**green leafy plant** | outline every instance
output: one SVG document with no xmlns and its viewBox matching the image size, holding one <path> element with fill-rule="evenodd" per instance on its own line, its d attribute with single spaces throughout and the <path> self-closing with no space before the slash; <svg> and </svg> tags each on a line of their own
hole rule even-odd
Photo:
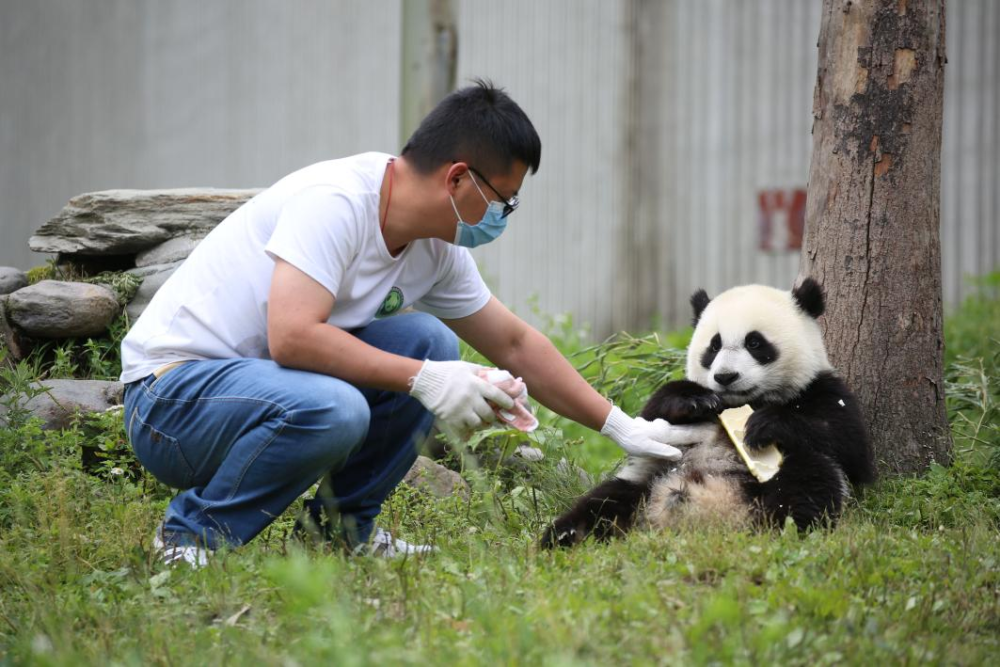
<svg viewBox="0 0 1000 667">
<path fill-rule="evenodd" d="M 683 377 L 686 353 L 684 349 L 668 345 L 658 332 L 639 337 L 622 332 L 597 345 L 583 349 L 571 357 L 577 364 L 578 369 L 596 389 L 627 411 L 634 412 L 663 384 Z"/>
<path fill-rule="evenodd" d="M 52 378 L 71 378 L 76 377 L 79 365 L 73 361 L 74 354 L 74 343 L 71 341 L 66 341 L 56 345 L 52 348 L 53 356 L 48 375 Z"/>
<path fill-rule="evenodd" d="M 128 317 L 123 311 L 110 325 L 107 333 L 100 337 L 72 338 L 55 341 L 48 341 L 37 344 L 27 359 L 34 366 L 46 369 L 43 373 L 46 378 L 116 380 L 121 374 L 121 343 L 127 333 L 129 325 Z"/>
<path fill-rule="evenodd" d="M 95 276 L 86 278 L 85 277 L 84 282 L 103 285 L 109 288 L 114 292 L 119 303 L 123 307 L 129 303 L 134 297 L 139 288 L 143 282 L 143 278 L 126 272 L 102 272 Z"/>
<path fill-rule="evenodd" d="M 968 454 L 1000 473 L 1000 375 L 997 371 L 1000 366 L 1000 347 L 990 359 L 958 357 L 946 370 L 947 403 L 955 438 L 955 444 L 959 454 Z"/>
<path fill-rule="evenodd" d="M 28 406 L 30 400 L 46 392 L 37 382 L 36 369 L 28 362 L 7 363 L 5 350 L 0 347 L 0 486 L 14 477 L 25 474 L 28 470 L 45 470 L 49 452 L 45 444 L 45 434 L 41 427 L 41 420 L 33 416 Z"/>
<path fill-rule="evenodd" d="M 86 279 L 86 275 L 84 271 L 74 264 L 66 262 L 60 263 L 56 258 L 48 259 L 45 264 L 34 267 L 28 270 L 26 274 L 29 284 L 35 284 L 43 280 L 80 281 Z"/>
</svg>

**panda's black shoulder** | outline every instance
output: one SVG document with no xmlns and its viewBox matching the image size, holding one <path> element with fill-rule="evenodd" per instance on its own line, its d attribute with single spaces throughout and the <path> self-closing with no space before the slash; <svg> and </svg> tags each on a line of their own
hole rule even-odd
<svg viewBox="0 0 1000 667">
<path fill-rule="evenodd" d="M 842 397 L 851 395 L 850 390 L 842 378 L 832 371 L 823 371 L 818 374 L 803 391 L 803 395 L 822 396 L 833 396 Z"/>
<path fill-rule="evenodd" d="M 829 449 L 828 453 L 835 458 L 853 484 L 865 484 L 874 481 L 874 464 L 870 442 L 859 402 L 842 378 L 831 372 L 822 372 L 813 380 L 793 403 L 797 415 L 811 422 L 822 425 L 821 431 L 828 436 L 826 444 Z"/>
<path fill-rule="evenodd" d="M 818 374 L 806 387 L 793 402 L 801 414 L 820 416 L 827 420 L 832 414 L 849 413 L 860 418 L 860 412 L 858 408 L 856 399 L 842 378 L 830 371 L 825 371 Z"/>
</svg>

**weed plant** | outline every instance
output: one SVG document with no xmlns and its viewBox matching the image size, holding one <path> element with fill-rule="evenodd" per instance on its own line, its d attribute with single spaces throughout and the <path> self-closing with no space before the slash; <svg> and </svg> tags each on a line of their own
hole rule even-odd
<svg viewBox="0 0 1000 667">
<path fill-rule="evenodd" d="M 35 368 L 41 369 L 38 375 L 39 379 L 87 379 L 112 381 L 117 380 L 121 373 L 121 342 L 128 330 L 129 322 L 127 314 L 123 311 L 111 323 L 106 334 L 99 337 L 81 337 L 37 342 L 28 357 L 27 364 Z"/>
<path fill-rule="evenodd" d="M 434 544 L 440 550 L 429 557 L 392 560 L 352 557 L 323 545 L 299 542 L 290 536 L 298 507 L 284 514 L 254 542 L 238 550 L 217 552 L 205 569 L 164 568 L 149 549 L 153 533 L 173 492 L 141 471 L 128 448 L 120 410 L 92 416 L 63 431 L 47 432 L 23 409 L 33 379 L 51 367 L 0 364 L 6 423 L 0 430 L 0 663 L 67 664 L 484 664 L 991 664 L 1000 648 L 1000 475 L 997 463 L 998 350 L 983 341 L 995 334 L 1000 302 L 982 293 L 948 320 L 947 402 L 955 436 L 955 463 L 918 477 L 886 479 L 849 507 L 838 529 L 800 534 L 791 528 L 764 534 L 702 526 L 672 533 L 634 533 L 626 539 L 553 553 L 537 551 L 536 540 L 546 524 L 618 458 L 599 440 L 542 411 L 542 427 L 530 436 L 498 429 L 480 433 L 452 461 L 472 487 L 468 496 L 439 499 L 404 485 L 387 501 L 380 525 L 409 540 Z M 621 337 L 587 347 L 566 319 L 554 336 L 593 383 L 632 412 L 655 385 L 680 373 L 684 335 Z M 537 463 L 502 464 L 524 442 L 545 450 L 546 458 Z M 80 461 L 82 448 L 97 452 L 97 465 L 85 472 Z"/>
</svg>

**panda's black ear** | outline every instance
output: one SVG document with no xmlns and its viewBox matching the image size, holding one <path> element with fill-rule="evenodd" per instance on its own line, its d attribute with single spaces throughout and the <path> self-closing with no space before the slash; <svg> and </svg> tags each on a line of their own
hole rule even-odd
<svg viewBox="0 0 1000 667">
<path fill-rule="evenodd" d="M 819 283 L 812 278 L 805 278 L 800 285 L 792 290 L 792 295 L 798 306 L 807 314 L 815 319 L 821 316 L 825 309 L 825 300 L 823 290 Z"/>
<path fill-rule="evenodd" d="M 699 289 L 691 296 L 690 300 L 693 310 L 693 319 L 692 326 L 696 326 L 700 318 L 702 313 L 711 300 L 704 289 Z"/>
</svg>

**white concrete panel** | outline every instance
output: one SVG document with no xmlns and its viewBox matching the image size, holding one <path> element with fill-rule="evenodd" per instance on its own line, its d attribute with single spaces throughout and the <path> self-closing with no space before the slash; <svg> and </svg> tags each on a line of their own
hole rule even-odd
<svg viewBox="0 0 1000 667">
<path fill-rule="evenodd" d="M 500 299 L 521 314 L 530 316 L 530 298 L 537 296 L 539 309 L 548 314 L 573 313 L 579 322 L 589 322 L 598 333 L 607 331 L 611 320 L 616 269 L 616 239 L 621 233 L 623 201 L 621 171 L 624 160 L 625 105 L 623 101 L 629 46 L 623 2 L 564 0 L 549 2 L 518 0 L 500 3 L 461 2 L 459 9 L 459 86 L 475 76 L 487 77 L 506 88 L 531 118 L 543 141 L 542 161 L 538 175 L 528 177 L 523 188 L 521 209 L 511 217 L 502 241 L 474 251 L 484 275 Z"/>
<path fill-rule="evenodd" d="M 757 194 L 761 189 L 806 187 L 809 162 L 812 92 L 816 70 L 815 42 L 819 26 L 819 4 L 784 0 L 763 0 L 754 3 L 678 0 L 673 3 L 671 34 L 674 40 L 666 73 L 674 92 L 662 148 L 670 157 L 664 178 L 673 182 L 664 188 L 674 200 L 666 205 L 673 218 L 671 240 L 663 249 L 673 266 L 670 304 L 663 304 L 667 322 L 678 325 L 689 319 L 688 296 L 700 286 L 714 294 L 736 283 L 761 282 L 782 286 L 790 286 L 798 270 L 798 252 L 783 250 L 763 252 L 758 249 Z"/>
<path fill-rule="evenodd" d="M 361 0 L 212 0 L 0 0 L 0 241 L 0 262 L 25 268 L 42 260 L 27 251 L 28 236 L 79 192 L 119 187 L 147 188 L 189 186 L 251 187 L 268 185 L 290 171 L 315 161 L 367 150 L 398 151 L 399 3 L 372 3 Z"/>
<path fill-rule="evenodd" d="M 997 46 L 997 37 L 1000 33 L 1000 5 L 990 0 L 954 0 L 947 5 L 947 64 L 945 76 L 945 99 L 943 120 L 941 218 L 943 291 L 946 304 L 953 307 L 971 292 L 970 278 L 1000 269 L 1000 142 L 998 138 L 998 116 L 1000 112 L 1000 53 Z"/>
<path fill-rule="evenodd" d="M 757 194 L 761 189 L 804 187 L 808 173 L 820 0 L 666 0 L 650 13 L 648 0 L 513 0 L 497 3 L 459 2 L 459 85 L 479 74 L 505 86 L 532 118 L 543 140 L 542 170 L 525 183 L 522 204 L 503 240 L 474 253 L 499 297 L 524 315 L 534 294 L 543 313 L 571 313 L 600 337 L 621 326 L 646 328 L 648 313 L 658 311 L 669 326 L 689 321 L 688 295 L 699 286 L 715 293 L 734 283 L 759 281 L 787 287 L 798 272 L 797 252 L 758 250 Z M 41 261 L 26 250 L 28 235 L 79 192 L 115 187 L 262 186 L 309 162 L 366 150 L 398 151 L 400 4 L 359 0 L 33 0 L 0 0 L 0 263 L 26 267 Z M 1000 51 L 1000 3 L 989 0 L 952 0 L 948 4 L 948 44 L 942 165 L 942 253 L 945 302 L 955 303 L 967 292 L 966 277 L 996 270 L 1000 259 Z M 628 283 L 638 276 L 652 276 L 657 286 L 655 304 L 641 304 Z M 648 31 L 664 41 L 645 45 L 635 40 L 636 21 L 655 14 L 661 24 Z M 661 186 L 644 188 L 641 202 L 633 197 L 639 168 Z M 655 252 L 631 259 L 637 239 L 655 245 Z M 652 228 L 635 226 L 651 210 L 658 216 Z M 656 109 L 638 108 L 639 99 L 652 101 Z"/>
</svg>

